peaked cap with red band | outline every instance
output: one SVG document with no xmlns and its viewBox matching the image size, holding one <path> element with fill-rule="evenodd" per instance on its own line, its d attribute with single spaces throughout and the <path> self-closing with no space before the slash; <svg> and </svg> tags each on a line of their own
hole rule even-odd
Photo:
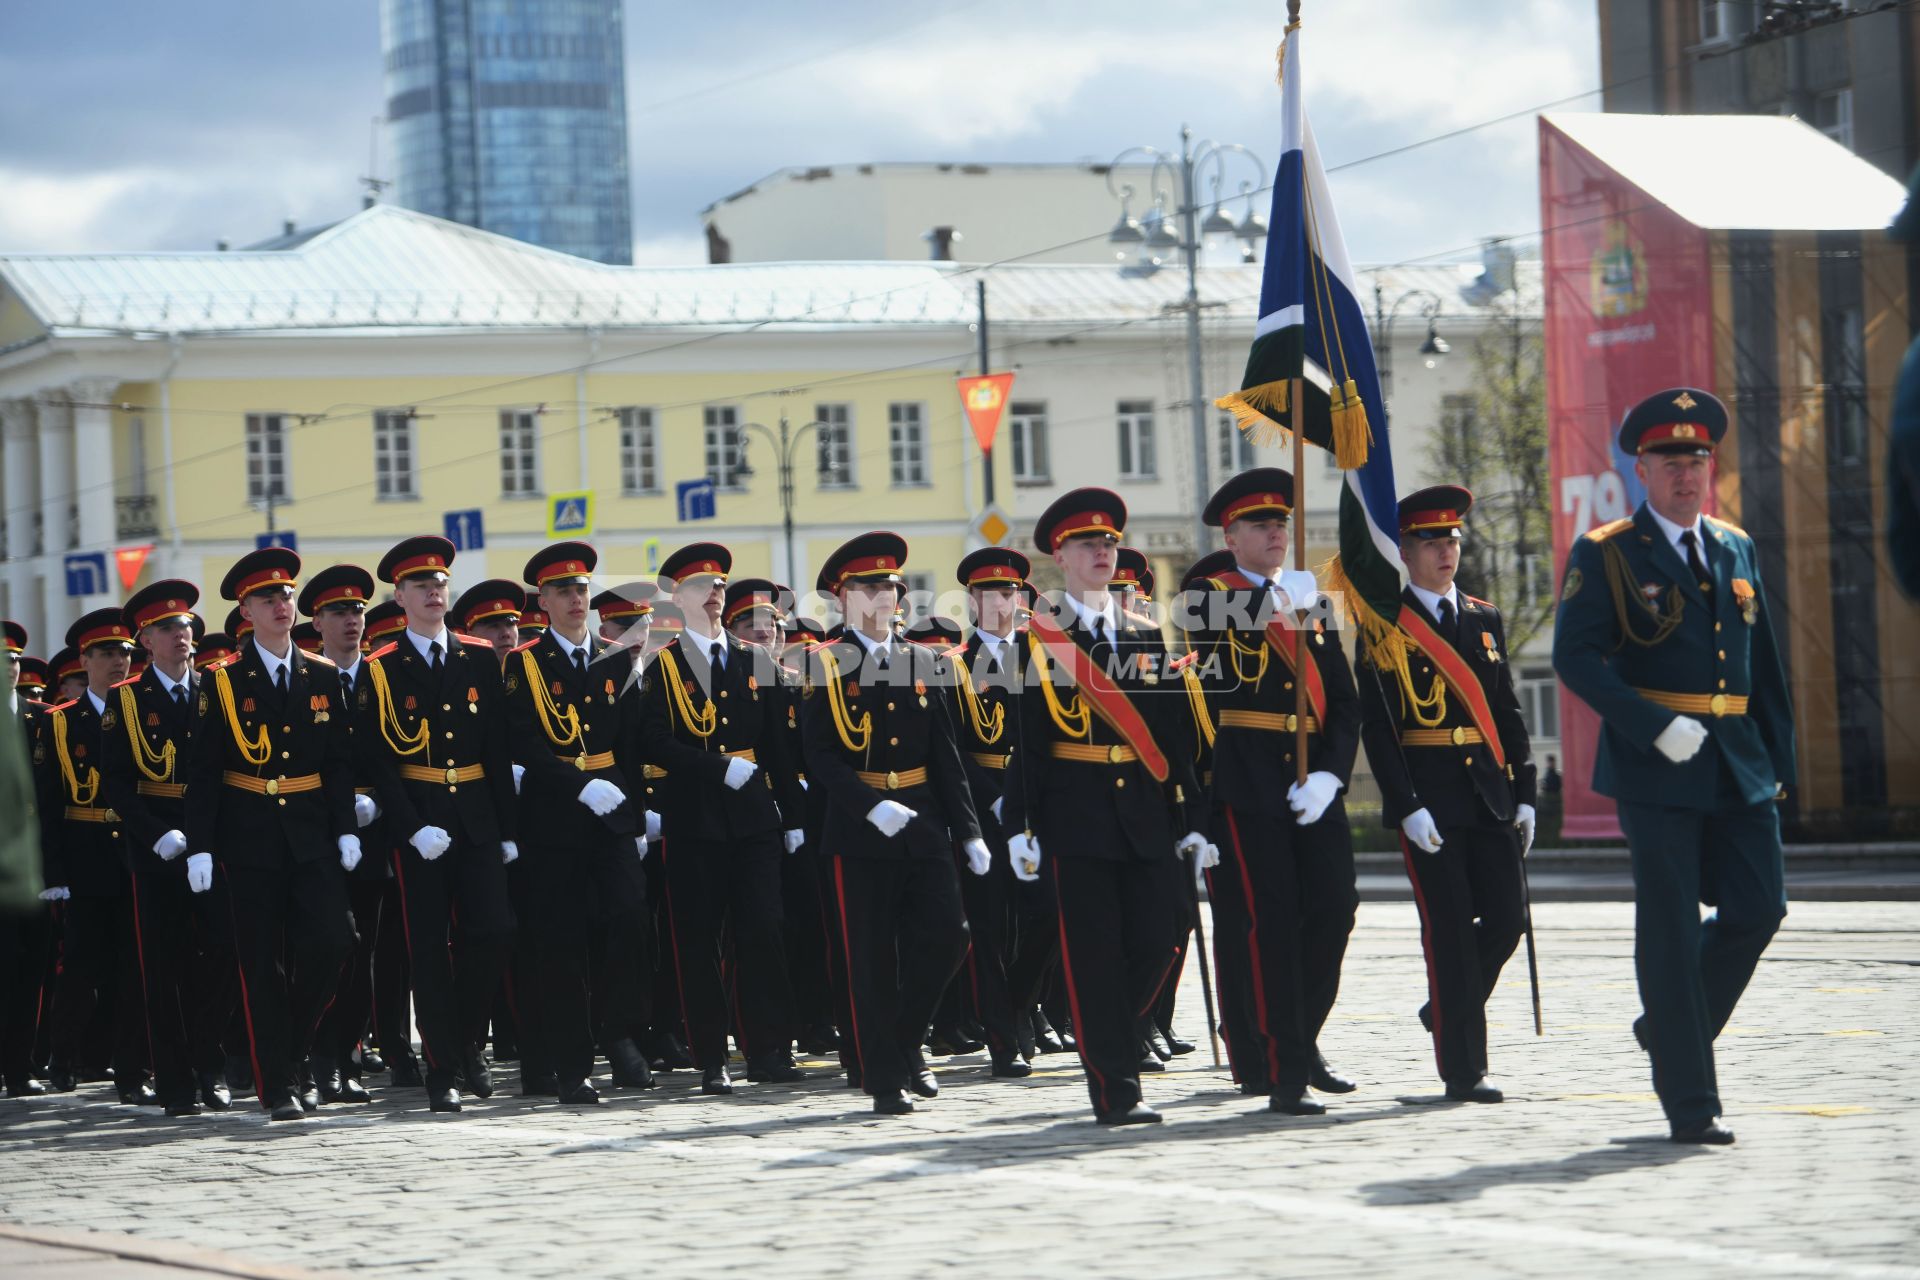
<svg viewBox="0 0 1920 1280">
<path fill-rule="evenodd" d="M 245 554 L 228 572 L 221 584 L 221 598 L 237 602 L 244 600 L 250 593 L 271 588 L 283 588 L 290 592 L 296 588 L 302 560 L 296 551 L 285 547 L 264 547 Z"/>
<path fill-rule="evenodd" d="M 1401 536 L 1427 540 L 1444 538 L 1459 539 L 1464 518 L 1474 501 L 1472 493 L 1462 486 L 1440 485 L 1421 489 L 1398 502 L 1398 525 Z"/>
<path fill-rule="evenodd" d="M 439 535 L 418 535 L 403 540 L 388 551 L 379 564 L 377 574 L 382 582 L 397 584 L 407 577 L 430 574 L 447 575 L 454 560 L 456 549 L 451 541 Z"/>
<path fill-rule="evenodd" d="M 1106 534 L 1118 539 L 1122 533 L 1127 519 L 1127 507 L 1118 494 L 1104 488 L 1086 487 L 1073 490 L 1063 495 L 1047 508 L 1036 523 L 1034 539 L 1039 550 L 1050 554 L 1069 538 L 1091 534 Z"/>
<path fill-rule="evenodd" d="M 301 612 L 311 617 L 316 616 L 321 609 L 336 605 L 358 605 L 363 609 L 372 602 L 376 587 L 373 575 L 360 566 L 349 564 L 336 564 L 323 569 L 307 582 L 300 592 L 298 606 Z"/>
</svg>

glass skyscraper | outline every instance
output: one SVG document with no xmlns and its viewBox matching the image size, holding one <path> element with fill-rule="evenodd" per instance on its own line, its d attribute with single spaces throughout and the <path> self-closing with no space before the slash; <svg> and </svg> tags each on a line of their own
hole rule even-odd
<svg viewBox="0 0 1920 1280">
<path fill-rule="evenodd" d="M 399 205 L 574 255 L 620 265 L 631 262 L 631 229 L 623 71 L 622 0 L 382 0 L 382 32 L 386 79 L 388 134 L 397 171 L 395 200 Z"/>
</svg>

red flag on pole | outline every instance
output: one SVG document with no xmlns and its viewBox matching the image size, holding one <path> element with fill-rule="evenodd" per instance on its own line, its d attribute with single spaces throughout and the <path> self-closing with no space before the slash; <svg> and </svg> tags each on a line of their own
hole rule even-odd
<svg viewBox="0 0 1920 1280">
<path fill-rule="evenodd" d="M 990 452 L 1007 401 L 1014 374 L 1006 373 L 958 377 L 956 382 L 965 411 L 982 451 Z"/>
<path fill-rule="evenodd" d="M 149 556 L 154 549 L 155 544 L 145 544 L 140 546 L 116 548 L 113 553 L 124 590 L 132 590 L 139 577 Z"/>
</svg>

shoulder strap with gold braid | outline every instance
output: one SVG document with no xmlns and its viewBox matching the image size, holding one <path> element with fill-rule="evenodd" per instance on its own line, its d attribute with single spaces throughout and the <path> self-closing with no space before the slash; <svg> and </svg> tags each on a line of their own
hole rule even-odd
<svg viewBox="0 0 1920 1280">
<path fill-rule="evenodd" d="M 246 762 L 257 767 L 266 764 L 271 757 L 271 739 L 266 724 L 262 723 L 256 738 L 249 741 L 240 725 L 228 668 L 222 667 L 215 670 L 216 692 L 228 724 L 236 748 Z"/>
<path fill-rule="evenodd" d="M 1028 636 L 1030 651 L 1036 664 L 1039 685 L 1048 711 L 1056 726 L 1067 739 L 1074 741 L 1085 741 L 1091 737 L 1091 709 L 1076 687 L 1073 692 L 1070 703 L 1063 705 L 1050 674 L 1050 664 L 1042 640 L 1030 630 Z"/>
<path fill-rule="evenodd" d="M 422 716 L 418 729 L 410 736 L 400 725 L 393 704 L 391 688 L 382 663 L 376 660 L 368 664 L 376 699 L 376 716 L 383 739 L 396 754 L 404 757 L 421 753 L 426 748 L 430 735 L 430 723 L 428 717 Z"/>
<path fill-rule="evenodd" d="M 579 742 L 581 733 L 580 718 L 577 708 L 570 707 L 563 711 L 553 701 L 547 685 L 529 648 L 524 648 L 519 651 L 524 667 L 530 695 L 543 730 L 555 747 L 567 747 Z"/>
<path fill-rule="evenodd" d="M 149 747 L 137 724 L 138 710 L 132 684 L 121 686 L 119 691 L 123 725 L 132 748 L 132 757 L 137 769 L 148 780 L 154 782 L 169 782 L 172 778 L 177 758 L 177 745 L 170 738 L 160 753 L 154 753 Z"/>
<path fill-rule="evenodd" d="M 858 722 L 853 721 L 840 678 L 839 664 L 830 647 L 822 647 L 818 652 L 827 676 L 826 692 L 837 733 L 845 749 L 851 754 L 863 754 L 869 749 L 872 733 L 871 712 L 863 712 Z"/>
<path fill-rule="evenodd" d="M 962 692 L 962 704 L 973 732 L 981 745 L 995 745 L 1004 734 L 1005 704 L 996 704 L 988 715 L 962 655 L 956 651 L 950 655 L 958 675 L 958 686 Z"/>
<path fill-rule="evenodd" d="M 1603 560 L 1621 637 L 1614 646 L 1617 650 L 1627 641 L 1643 647 L 1652 647 L 1665 641 L 1679 625 L 1683 616 L 1685 600 L 1678 585 L 1669 586 L 1665 607 L 1657 609 L 1639 593 L 1632 571 L 1618 542 L 1609 539 L 1601 542 Z M 1644 637 L 1636 633 L 1630 621 L 1632 614 L 1627 604 L 1630 599 L 1653 624 L 1652 635 Z"/>
<path fill-rule="evenodd" d="M 717 708 L 711 699 L 704 708 L 695 708 L 678 668 L 678 663 L 672 651 L 663 648 L 657 656 L 656 662 L 667 685 L 670 708 L 690 733 L 704 741 L 712 736 L 717 724 Z"/>
<path fill-rule="evenodd" d="M 82 782 L 71 759 L 67 745 L 67 717 L 64 711 L 58 711 L 52 717 L 56 754 L 68 792 L 76 806 L 90 806 L 97 797 L 101 782 L 98 769 L 88 765 L 86 782 Z"/>
</svg>

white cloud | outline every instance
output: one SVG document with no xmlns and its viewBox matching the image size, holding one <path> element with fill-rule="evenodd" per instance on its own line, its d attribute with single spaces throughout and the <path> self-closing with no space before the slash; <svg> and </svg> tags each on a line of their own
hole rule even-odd
<svg viewBox="0 0 1920 1280">
<path fill-rule="evenodd" d="M 77 244 L 98 244 L 114 209 L 129 196 L 151 184 L 153 176 L 142 170 L 126 169 L 69 175 L 47 175 L 0 167 L 0 191 L 7 193 L 0 205 L 0 249 L 9 252 L 54 252 L 70 250 Z"/>
</svg>

